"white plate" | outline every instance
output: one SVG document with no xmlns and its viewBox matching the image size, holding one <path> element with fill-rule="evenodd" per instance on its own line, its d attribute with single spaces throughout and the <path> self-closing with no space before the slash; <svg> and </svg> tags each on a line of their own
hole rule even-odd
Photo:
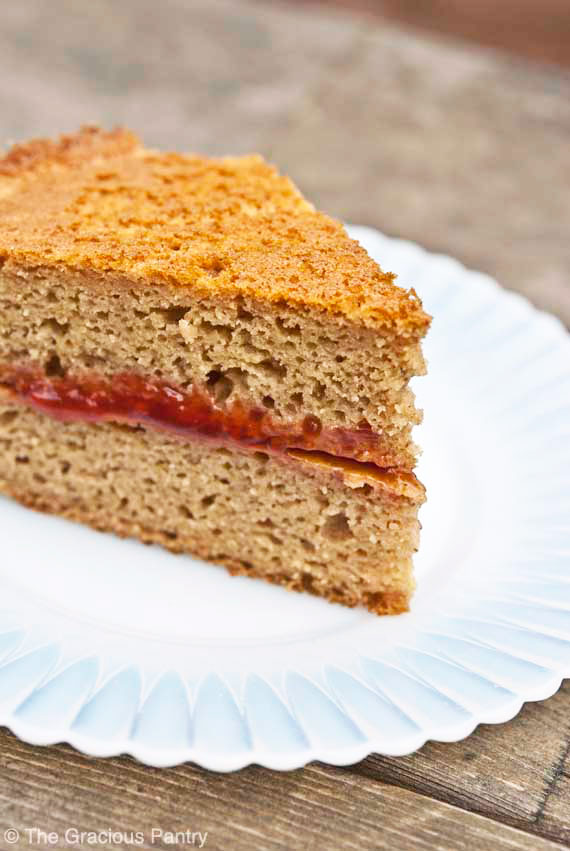
<svg viewBox="0 0 570 851">
<path fill-rule="evenodd" d="M 166 765 L 191 760 L 211 769 L 232 770 L 253 762 L 280 769 L 295 768 L 313 759 L 348 765 L 373 752 L 402 755 L 420 747 L 428 739 L 451 741 L 467 736 L 479 722 L 503 722 L 515 716 L 523 701 L 542 699 L 554 693 L 570 669 L 570 338 L 557 320 L 534 310 L 527 301 L 452 260 L 361 227 L 351 230 L 386 269 L 397 271 L 403 285 L 414 285 L 435 320 L 426 344 L 430 375 L 415 382 L 419 403 L 426 413 L 418 438 L 424 449 L 419 473 L 429 492 L 422 514 L 422 543 L 416 562 L 418 586 L 410 614 L 383 618 L 242 578 L 230 578 L 223 569 L 97 533 L 62 520 L 30 512 L 5 499 L 0 500 L 0 722 L 26 741 L 45 744 L 63 740 L 94 756 L 127 752 L 152 765 Z"/>
</svg>

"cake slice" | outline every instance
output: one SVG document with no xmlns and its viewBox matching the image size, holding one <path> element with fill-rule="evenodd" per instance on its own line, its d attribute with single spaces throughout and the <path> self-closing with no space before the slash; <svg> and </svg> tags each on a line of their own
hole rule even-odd
<svg viewBox="0 0 570 851">
<path fill-rule="evenodd" d="M 15 145 L 0 161 L 0 490 L 26 505 L 222 564 L 230 570 L 384 614 L 406 611 L 413 587 L 412 556 L 418 545 L 418 511 L 425 491 L 412 472 L 417 457 L 410 430 L 419 419 L 408 379 L 425 371 L 420 344 L 430 322 L 414 292 L 398 288 L 338 222 L 313 209 L 291 182 L 258 156 L 215 159 L 146 150 L 130 132 L 85 128 L 75 135 Z"/>
</svg>

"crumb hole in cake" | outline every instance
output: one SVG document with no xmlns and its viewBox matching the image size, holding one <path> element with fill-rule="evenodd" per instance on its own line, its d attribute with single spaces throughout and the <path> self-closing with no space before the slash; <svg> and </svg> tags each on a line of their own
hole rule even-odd
<svg viewBox="0 0 570 851">
<path fill-rule="evenodd" d="M 64 460 L 61 464 L 61 474 L 66 475 L 69 471 L 71 467 L 70 463 Z"/>
<path fill-rule="evenodd" d="M 258 525 L 263 527 L 272 528 L 276 525 L 274 523 L 270 518 L 266 518 L 263 520 L 259 521 Z"/>
<path fill-rule="evenodd" d="M 323 535 L 331 540 L 337 541 L 346 540 L 353 537 L 345 512 L 341 512 L 328 517 L 322 528 Z"/>
<path fill-rule="evenodd" d="M 29 463 L 29 457 L 27 456 L 16 456 L 15 459 L 16 463 L 22 464 L 26 464 Z"/>
<path fill-rule="evenodd" d="M 217 370 L 211 370 L 207 375 L 206 385 L 208 392 L 217 404 L 221 404 L 227 400 L 231 395 L 234 388 L 234 384 L 232 380 Z"/>
<path fill-rule="evenodd" d="M 249 311 L 244 308 L 242 299 L 238 299 L 236 314 L 237 312 L 237 318 L 243 321 L 251 321 L 253 318 L 253 314 Z"/>
<path fill-rule="evenodd" d="M 267 376 L 279 379 L 283 379 L 287 374 L 287 367 L 282 364 L 273 358 L 268 358 L 258 363 L 258 366 Z"/>
<path fill-rule="evenodd" d="M 193 520 L 194 516 L 192 512 L 188 509 L 186 505 L 182 504 L 179 507 L 179 512 L 182 517 L 189 520 Z"/>
<path fill-rule="evenodd" d="M 208 508 L 212 506 L 216 500 L 217 496 L 216 494 L 212 494 L 202 498 L 201 500 L 201 504 L 203 508 Z"/>
<path fill-rule="evenodd" d="M 359 548 L 356 551 L 356 555 L 359 557 L 363 558 L 367 557 L 368 554 L 365 549 Z"/>
<path fill-rule="evenodd" d="M 298 324 L 290 325 L 286 324 L 282 318 L 276 318 L 276 324 L 277 328 L 286 336 L 300 336 L 301 332 L 301 328 Z"/>
<path fill-rule="evenodd" d="M 221 337 L 225 343 L 229 343 L 232 337 L 232 331 L 228 326 L 211 323 L 207 320 L 202 320 L 199 326 L 199 330 L 203 337 L 211 340 L 216 339 Z"/>
<path fill-rule="evenodd" d="M 16 419 L 18 415 L 18 411 L 4 411 L 0 416 L 0 423 L 4 425 L 8 425 Z"/>
<path fill-rule="evenodd" d="M 50 330 L 55 337 L 59 337 L 64 336 L 68 332 L 69 328 L 69 323 L 60 323 L 56 318 L 51 318 L 42 321 L 40 327 Z"/>
<path fill-rule="evenodd" d="M 301 583 L 303 590 L 310 592 L 313 591 L 315 579 L 313 575 L 307 572 L 303 572 L 301 575 Z"/>
<path fill-rule="evenodd" d="M 336 355 L 338 356 L 335 356 L 335 361 L 338 363 L 342 363 L 346 360 L 345 356 L 340 355 Z"/>
<path fill-rule="evenodd" d="M 324 398 L 325 392 L 325 386 L 321 382 L 317 381 L 314 385 L 312 392 L 313 399 L 321 400 Z"/>
<path fill-rule="evenodd" d="M 253 453 L 253 457 L 258 464 L 264 465 L 268 462 L 269 458 L 268 453 L 257 451 Z"/>
<path fill-rule="evenodd" d="M 303 404 L 303 397 L 302 393 L 298 392 L 292 394 L 290 398 L 291 400 L 292 405 L 296 407 L 301 407 Z"/>
<path fill-rule="evenodd" d="M 56 295 L 54 291 L 50 289 L 47 293 L 45 298 L 48 303 L 54 303 L 58 300 Z"/>
<path fill-rule="evenodd" d="M 333 412 L 335 417 L 339 422 L 344 423 L 346 422 L 346 416 L 344 412 L 340 410 L 336 410 Z"/>
<path fill-rule="evenodd" d="M 177 540 L 178 537 L 178 533 L 170 530 L 162 530 L 162 533 L 167 539 L 172 540 Z"/>
<path fill-rule="evenodd" d="M 311 552 L 311 553 L 315 552 L 316 549 L 313 543 L 308 540 L 304 538 L 300 540 L 301 545 L 307 552 Z"/>
<path fill-rule="evenodd" d="M 275 405 L 275 401 L 274 400 L 271 396 L 267 395 L 265 396 L 264 396 L 262 400 L 262 404 L 268 409 L 274 409 Z"/>
<path fill-rule="evenodd" d="M 46 376 L 51 377 L 64 377 L 66 373 L 65 369 L 62 365 L 60 359 L 58 355 L 54 353 L 46 362 L 44 367 Z"/>
<path fill-rule="evenodd" d="M 157 309 L 153 312 L 160 316 L 165 320 L 167 324 L 178 324 L 190 310 L 190 308 L 186 306 L 172 306 L 170 307 L 161 309 Z"/>
<path fill-rule="evenodd" d="M 244 392 L 248 390 L 248 376 L 247 372 L 237 367 L 232 368 L 227 370 L 225 374 L 234 383 L 235 387 Z"/>
</svg>

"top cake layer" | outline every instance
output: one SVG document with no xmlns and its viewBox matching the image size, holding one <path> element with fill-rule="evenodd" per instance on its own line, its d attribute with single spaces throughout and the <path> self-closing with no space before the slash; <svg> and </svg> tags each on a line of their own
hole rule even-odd
<svg viewBox="0 0 570 851">
<path fill-rule="evenodd" d="M 76 134 L 62 137 L 57 141 L 39 140 L 14 146 L 0 162 L 0 263 L 13 261 L 17 265 L 51 266 L 63 270 L 115 272 L 147 286 L 157 283 L 191 289 L 197 295 L 243 296 L 265 302 L 321 310 L 369 327 L 387 327 L 400 336 L 421 339 L 430 322 L 414 292 L 395 287 L 393 274 L 383 272 L 358 243 L 349 238 L 341 224 L 314 209 L 290 181 L 257 155 L 216 159 L 145 150 L 134 135 L 122 129 L 108 132 L 86 127 Z"/>
</svg>

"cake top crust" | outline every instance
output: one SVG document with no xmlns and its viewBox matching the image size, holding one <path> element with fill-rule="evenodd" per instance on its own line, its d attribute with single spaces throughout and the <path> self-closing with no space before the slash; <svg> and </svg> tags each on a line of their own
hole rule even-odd
<svg viewBox="0 0 570 851">
<path fill-rule="evenodd" d="M 356 241 L 349 238 L 343 226 L 308 203 L 290 180 L 257 155 L 213 159 L 190 154 L 164 153 L 144 148 L 135 135 L 121 128 L 110 132 L 86 126 L 77 133 L 54 140 L 39 139 L 13 146 L 0 161 L 0 267 L 7 261 L 19 266 L 85 270 L 124 276 L 142 286 L 165 284 L 227 298 L 242 296 L 273 303 L 283 302 L 301 309 L 320 309 L 364 325 L 390 325 L 404 335 L 423 336 L 430 321 L 415 293 L 395 286 L 393 274 L 383 272 Z"/>
</svg>

